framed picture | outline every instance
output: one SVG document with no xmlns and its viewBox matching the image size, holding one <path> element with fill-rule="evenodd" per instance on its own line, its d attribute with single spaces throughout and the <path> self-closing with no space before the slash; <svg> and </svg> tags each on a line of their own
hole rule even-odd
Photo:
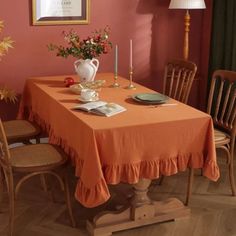
<svg viewBox="0 0 236 236">
<path fill-rule="evenodd" d="M 32 11 L 33 25 L 53 25 L 74 24 L 88 24 L 89 22 L 90 0 L 32 0 Z"/>
</svg>

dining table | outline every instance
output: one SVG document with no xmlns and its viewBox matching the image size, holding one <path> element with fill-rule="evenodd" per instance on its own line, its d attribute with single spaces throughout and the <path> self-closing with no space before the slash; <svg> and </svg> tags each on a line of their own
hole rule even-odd
<svg viewBox="0 0 236 236">
<path fill-rule="evenodd" d="M 116 231 L 173 219 L 189 215 L 189 208 L 177 199 L 173 199 L 160 202 L 150 200 L 147 193 L 151 180 L 157 179 L 161 176 L 168 176 L 176 174 L 181 171 L 185 171 L 189 168 L 197 169 L 201 168 L 204 176 L 216 182 L 219 177 L 219 169 L 217 164 L 214 140 L 214 131 L 211 117 L 206 113 L 168 97 L 164 104 L 156 104 L 139 102 L 135 99 L 138 94 L 156 94 L 157 92 L 140 84 L 133 82 L 134 88 L 129 90 L 129 80 L 121 76 L 115 80 L 120 86 L 112 86 L 114 79 L 114 73 L 97 73 L 95 81 L 105 81 L 101 88 L 98 88 L 99 100 L 120 105 L 127 110 L 110 117 L 96 115 L 90 112 L 74 109 L 78 104 L 82 104 L 78 95 L 64 85 L 64 80 L 68 75 L 35 77 L 27 78 L 24 88 L 18 114 L 18 119 L 25 118 L 37 123 L 48 134 L 50 143 L 60 146 L 69 156 L 75 168 L 75 175 L 78 179 L 74 193 L 75 198 L 84 206 L 88 208 L 96 207 L 108 201 L 111 195 L 108 186 L 123 183 L 128 183 L 134 186 L 134 195 L 130 207 L 117 214 L 102 214 L 93 221 L 87 223 L 88 231 L 94 235 L 108 235 Z M 75 75 L 70 75 L 75 80 L 79 82 L 79 77 Z"/>
</svg>

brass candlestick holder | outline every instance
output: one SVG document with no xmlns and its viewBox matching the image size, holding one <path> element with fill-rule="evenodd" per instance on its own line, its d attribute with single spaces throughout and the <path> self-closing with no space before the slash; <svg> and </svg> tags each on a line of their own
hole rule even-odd
<svg viewBox="0 0 236 236">
<path fill-rule="evenodd" d="M 118 78 L 118 74 L 115 73 L 114 76 L 114 82 L 111 86 L 112 88 L 116 88 L 120 87 L 120 84 L 117 82 Z"/>
<path fill-rule="evenodd" d="M 128 86 L 124 88 L 128 89 L 132 89 L 135 90 L 136 88 L 133 84 L 133 67 L 130 67 L 129 74 L 129 82 L 130 82 Z"/>
</svg>

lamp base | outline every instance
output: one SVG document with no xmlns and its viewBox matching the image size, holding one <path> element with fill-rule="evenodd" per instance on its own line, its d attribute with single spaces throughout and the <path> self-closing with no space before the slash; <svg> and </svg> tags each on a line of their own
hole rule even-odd
<svg viewBox="0 0 236 236">
<path fill-rule="evenodd" d="M 185 31 L 184 40 L 183 55 L 185 60 L 188 60 L 189 54 L 189 40 L 190 24 L 190 15 L 188 10 L 187 9 L 185 16 L 184 21 L 185 19 Z"/>
</svg>

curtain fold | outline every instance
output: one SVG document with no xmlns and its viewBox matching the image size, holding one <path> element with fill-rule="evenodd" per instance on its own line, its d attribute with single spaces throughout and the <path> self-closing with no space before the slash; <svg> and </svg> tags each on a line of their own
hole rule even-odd
<svg viewBox="0 0 236 236">
<path fill-rule="evenodd" d="M 236 0 L 213 0 L 213 12 L 212 27 L 211 42 L 211 46 L 209 66 L 209 71 L 208 90 L 210 85 L 212 74 L 215 70 L 219 69 L 234 70 L 236 71 Z"/>
</svg>

